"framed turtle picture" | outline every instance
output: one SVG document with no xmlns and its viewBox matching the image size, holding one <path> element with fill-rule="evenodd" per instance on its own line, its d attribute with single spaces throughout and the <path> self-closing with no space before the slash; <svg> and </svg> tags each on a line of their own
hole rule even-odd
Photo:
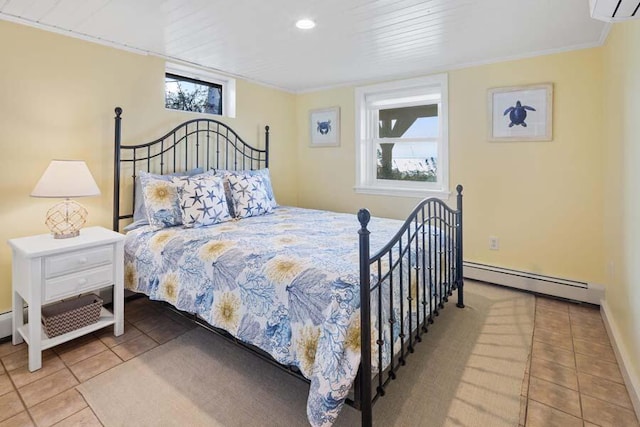
<svg viewBox="0 0 640 427">
<path fill-rule="evenodd" d="M 490 141 L 552 141 L 552 107 L 553 87 L 551 83 L 488 89 L 489 131 L 488 137 Z"/>
<path fill-rule="evenodd" d="M 332 107 L 330 108 L 311 110 L 310 113 L 310 143 L 311 147 L 323 147 L 340 146 L 340 107 Z"/>
</svg>

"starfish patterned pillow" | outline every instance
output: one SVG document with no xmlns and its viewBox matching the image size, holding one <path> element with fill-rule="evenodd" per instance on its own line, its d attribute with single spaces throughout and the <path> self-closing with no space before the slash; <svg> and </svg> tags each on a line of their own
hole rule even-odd
<svg viewBox="0 0 640 427">
<path fill-rule="evenodd" d="M 265 187 L 263 177 L 254 175 L 229 173 L 226 177 L 229 183 L 230 194 L 233 202 L 235 218 L 243 218 L 267 214 L 272 212 L 273 208 L 269 198 L 267 190 Z"/>
<path fill-rule="evenodd" d="M 213 176 L 205 176 L 203 177 L 181 177 L 173 178 L 171 181 L 177 185 L 179 202 L 182 216 L 182 222 L 185 228 L 195 228 L 213 225 L 222 222 L 227 221 L 231 219 L 227 205 L 227 201 L 224 190 L 223 179 Z"/>
<path fill-rule="evenodd" d="M 215 169 L 215 175 L 227 178 L 228 174 L 243 175 L 258 176 L 262 178 L 267 194 L 270 203 L 272 208 L 278 207 L 273 191 L 270 177 L 270 173 L 268 168 L 263 168 L 265 169 L 247 170 L 236 171 L 221 169 Z"/>
</svg>

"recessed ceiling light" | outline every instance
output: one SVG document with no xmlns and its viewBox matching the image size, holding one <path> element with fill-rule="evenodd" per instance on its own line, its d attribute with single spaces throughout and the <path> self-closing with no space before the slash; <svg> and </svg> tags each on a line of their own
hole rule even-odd
<svg viewBox="0 0 640 427">
<path fill-rule="evenodd" d="M 309 19 L 300 19 L 295 24 L 297 28 L 301 29 L 306 30 L 314 28 L 316 24 L 313 20 Z"/>
</svg>

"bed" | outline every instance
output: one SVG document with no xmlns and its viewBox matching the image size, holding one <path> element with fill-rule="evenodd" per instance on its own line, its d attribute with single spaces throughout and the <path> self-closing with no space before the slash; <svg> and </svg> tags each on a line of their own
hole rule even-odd
<svg viewBox="0 0 640 427">
<path fill-rule="evenodd" d="M 116 107 L 115 128 L 113 230 L 120 231 L 125 221 L 130 222 L 125 243 L 125 284 L 128 289 L 168 303 L 207 328 L 231 340 L 310 384 L 307 411 L 309 423 L 315 426 L 332 426 L 345 402 L 360 410 L 363 427 L 372 425 L 372 406 L 416 347 L 455 289 L 460 309 L 464 307 L 462 273 L 462 186 L 457 187 L 457 205 L 454 210 L 438 199 L 423 199 L 405 221 L 375 218 L 364 208 L 354 215 L 276 205 L 269 177 L 269 127 L 265 126 L 264 149 L 249 144 L 224 123 L 210 119 L 196 119 L 185 122 L 156 140 L 134 145 L 121 144 L 122 109 Z M 144 217 L 140 215 L 142 198 L 146 210 Z M 167 196 L 166 187 L 176 192 Z"/>
</svg>

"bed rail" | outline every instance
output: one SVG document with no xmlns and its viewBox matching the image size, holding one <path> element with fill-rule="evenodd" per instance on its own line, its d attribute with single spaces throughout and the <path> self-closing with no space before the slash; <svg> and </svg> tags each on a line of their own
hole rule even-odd
<svg viewBox="0 0 640 427">
<path fill-rule="evenodd" d="M 405 364 L 407 355 L 414 352 L 414 347 L 442 309 L 454 289 L 458 291 L 457 307 L 464 308 L 462 263 L 462 185 L 457 185 L 457 206 L 454 211 L 442 201 L 434 198 L 424 200 L 417 206 L 391 241 L 375 254 L 370 256 L 370 232 L 367 227 L 371 217 L 368 210 L 362 209 L 357 213 L 360 224 L 359 237 L 361 324 L 361 365 L 357 380 L 356 406 L 362 411 L 362 426 L 370 426 L 372 422 L 372 406 L 378 397 L 385 395 L 385 386 L 396 377 L 396 370 Z M 377 367 L 372 372 L 372 341 L 377 347 Z M 387 368 L 383 362 L 385 340 L 390 344 L 385 354 L 393 355 Z M 374 390 L 372 376 L 378 382 Z M 395 348 L 395 341 L 399 341 L 400 348 Z"/>
<path fill-rule="evenodd" d="M 122 108 L 116 107 L 115 112 L 114 194 L 113 230 L 119 231 L 121 220 L 133 217 L 136 196 L 135 191 L 135 180 L 138 172 L 142 170 L 154 173 L 165 174 L 178 172 L 196 168 L 211 169 L 230 169 L 234 170 L 267 168 L 269 164 L 269 126 L 265 126 L 265 149 L 259 149 L 247 143 L 232 129 L 222 122 L 212 119 L 193 119 L 179 125 L 161 137 L 145 143 L 134 145 L 122 145 L 121 132 Z M 131 213 L 122 214 L 121 193 L 123 186 L 123 174 L 131 173 Z"/>
</svg>

